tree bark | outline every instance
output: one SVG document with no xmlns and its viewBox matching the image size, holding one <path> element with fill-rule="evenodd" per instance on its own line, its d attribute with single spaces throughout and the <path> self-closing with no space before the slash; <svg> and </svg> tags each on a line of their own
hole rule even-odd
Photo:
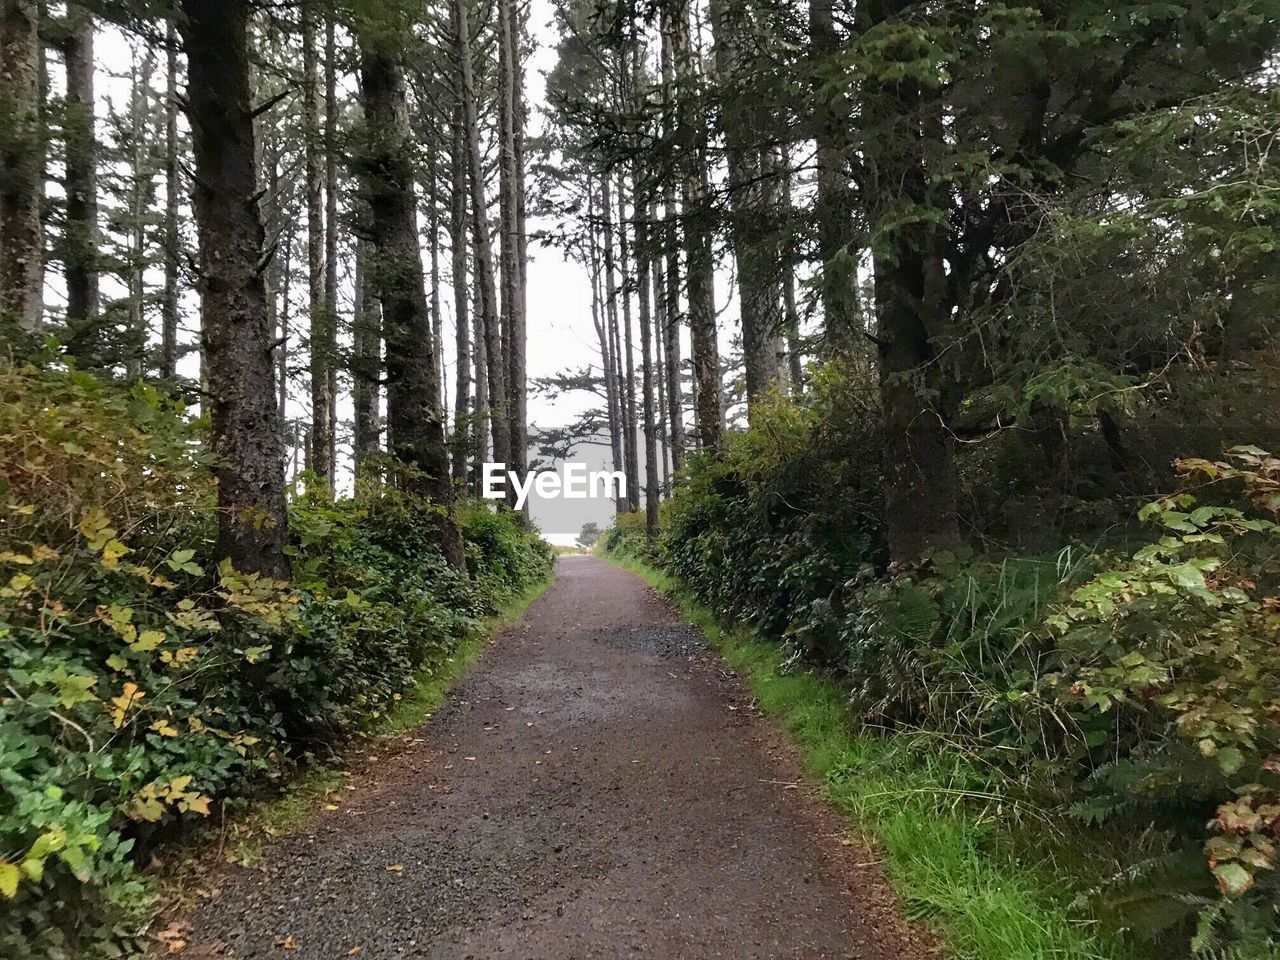
<svg viewBox="0 0 1280 960">
<path fill-rule="evenodd" d="M 827 333 L 841 342 L 850 343 L 861 334 L 858 323 L 856 251 L 851 250 L 854 216 L 849 177 L 846 171 L 843 150 L 850 137 L 842 97 L 833 100 L 831 93 L 820 88 L 814 91 L 814 137 L 816 145 L 817 186 L 818 250 L 821 263 L 820 296 Z M 810 45 L 815 64 L 814 77 L 828 76 L 824 69 L 838 53 L 840 43 L 833 16 L 833 0 L 810 0 Z"/>
<path fill-rule="evenodd" d="M 707 164 L 707 136 L 706 119 L 698 105 L 680 97 L 677 140 L 681 147 L 683 172 L 682 190 L 688 307 L 695 395 L 695 414 L 700 443 L 709 450 L 719 450 L 723 433 L 723 406 L 714 299 L 714 261 L 709 222 L 711 216 Z M 688 0 L 672 0 L 671 32 L 673 57 L 676 73 L 682 87 L 693 89 L 699 72 L 698 55 L 691 45 Z"/>
<path fill-rule="evenodd" d="M 736 262 L 748 415 L 753 416 L 761 399 L 780 379 L 774 339 L 782 325 L 776 224 L 772 222 L 777 213 L 776 170 L 766 160 L 773 148 L 763 144 L 767 122 L 754 98 L 734 94 L 726 98 L 721 113 L 729 174 L 730 236 Z M 723 0 L 711 0 L 710 12 L 715 40 L 716 68 L 723 81 L 733 81 L 741 65 L 738 12 Z"/>
<path fill-rule="evenodd" d="M 506 410 L 507 396 L 502 338 L 499 322 L 490 233 L 484 186 L 483 156 L 480 147 L 478 110 L 471 47 L 471 37 L 466 0 L 454 0 L 452 5 L 455 33 L 455 46 L 459 66 L 467 144 L 473 233 L 476 247 L 476 277 L 481 303 L 481 319 L 484 332 L 489 408 L 485 413 L 489 417 L 495 462 L 509 463 L 510 459 L 510 421 Z"/>
<path fill-rule="evenodd" d="M 631 301 L 630 251 L 628 245 L 626 189 L 625 173 L 618 172 L 618 220 L 622 307 L 623 348 L 625 352 L 625 368 L 622 395 L 624 402 L 624 428 L 627 437 L 626 458 L 626 474 L 628 486 L 628 506 L 631 511 L 638 511 L 640 506 L 640 494 L 636 389 L 636 374 L 633 347 Z M 642 294 L 647 297 L 647 288 Z"/>
<path fill-rule="evenodd" d="M 303 54 L 302 109 L 305 164 L 305 191 L 307 207 L 307 234 L 309 298 L 311 421 L 306 465 L 324 486 L 330 483 L 330 404 L 328 362 L 330 358 L 325 291 L 324 163 L 319 114 L 319 58 L 317 50 L 315 0 L 304 0 L 302 7 L 302 40 Z"/>
<path fill-rule="evenodd" d="M 659 533 L 659 477 L 658 448 L 656 440 L 654 378 L 650 300 L 651 251 L 649 241 L 649 223 L 653 218 L 653 207 L 646 204 L 643 216 L 637 216 L 636 237 L 636 256 L 638 264 L 638 274 L 641 347 L 643 424 L 645 448 L 645 492 L 646 534 L 650 541 L 656 540 Z M 636 210 L 640 207 L 637 197 Z"/>
<path fill-rule="evenodd" d="M 167 27 L 165 123 L 165 173 L 166 195 L 164 219 L 164 270 L 165 280 L 162 307 L 162 328 L 161 377 L 168 379 L 176 377 L 178 358 L 178 337 L 180 317 L 179 282 L 180 243 L 179 220 L 180 201 L 177 82 L 178 67 L 177 32 L 171 22 Z"/>
<path fill-rule="evenodd" d="M 328 470 L 326 476 L 331 479 L 336 475 L 337 439 L 337 401 L 338 387 L 337 334 L 338 318 L 337 299 L 339 250 L 338 209 L 339 196 L 337 126 L 338 113 L 336 27 L 334 18 L 331 14 L 326 17 L 324 154 L 325 176 L 325 247 L 324 328 L 326 359 L 327 444 Z"/>
<path fill-rule="evenodd" d="M 528 111 L 524 96 L 524 62 L 521 44 L 522 31 L 521 16 L 523 5 L 507 0 L 513 55 L 513 86 L 515 181 L 516 213 L 515 217 L 516 265 L 517 272 L 515 293 L 518 310 L 511 334 L 512 356 L 508 376 L 511 401 L 511 448 L 518 452 L 522 477 L 527 473 L 529 441 L 528 434 L 527 344 L 528 336 L 527 274 L 528 252 L 526 221 L 526 178 L 524 142 Z"/>
<path fill-rule="evenodd" d="M 455 388 L 452 470 L 455 483 L 465 485 L 468 479 L 467 458 L 471 445 L 470 431 L 473 425 L 469 408 L 471 383 L 471 346 L 467 275 L 466 224 L 467 220 L 466 151 L 461 102 L 452 109 L 450 166 L 451 180 L 450 236 L 452 281 L 456 330 L 455 341 L 457 358 Z"/>
<path fill-rule="evenodd" d="M 958 488 L 948 427 L 940 400 L 944 386 L 932 335 L 950 315 L 945 292 L 947 283 L 937 226 L 922 222 L 894 228 L 874 265 L 879 375 L 884 422 L 884 452 L 887 487 L 886 530 L 892 562 L 911 563 L 933 551 L 954 549 L 961 543 L 957 513 Z M 891 213 L 905 202 L 917 207 L 942 204 L 931 195 L 925 169 L 926 137 L 941 136 L 941 125 L 934 122 L 919 85 L 909 80 L 868 78 L 862 84 L 863 120 L 869 133 L 863 146 L 868 167 L 869 202 L 873 211 Z M 892 16 L 904 2 L 896 0 L 878 12 Z"/>
<path fill-rule="evenodd" d="M 0 0 L 0 172 L 0 296 L 0 322 L 14 323 L 22 332 L 37 333 L 42 325 L 44 262 L 41 198 L 43 194 L 44 134 L 41 112 L 41 51 L 38 4 L 33 0 Z"/>
<path fill-rule="evenodd" d="M 671 171 L 663 180 L 664 240 L 666 258 L 664 299 L 665 323 L 661 325 L 660 335 L 665 347 L 665 368 L 668 432 L 673 472 L 679 472 L 683 465 L 684 439 L 683 408 L 683 388 L 681 378 L 680 244 L 675 171 Z M 661 67 L 663 82 L 664 135 L 674 146 L 678 145 L 681 133 L 673 103 L 675 75 L 672 38 L 673 24 L 671 11 L 664 6 L 662 26 Z"/>
<path fill-rule="evenodd" d="M 188 104 L 193 133 L 196 179 L 194 205 L 200 236 L 202 335 L 211 399 L 211 433 L 218 493 L 219 552 L 239 570 L 285 579 L 290 571 L 284 554 L 287 520 L 283 482 L 284 456 L 275 395 L 265 284 L 260 264 L 265 236 L 257 205 L 256 160 L 248 49 L 249 0 L 182 0 L 181 30 L 188 56 Z"/>
<path fill-rule="evenodd" d="M 382 371 L 381 342 L 382 338 L 381 305 L 373 281 L 373 272 L 368 266 L 369 254 L 367 242 L 357 241 L 353 338 L 353 353 L 355 360 L 352 371 L 354 407 L 354 453 L 357 491 L 368 485 L 368 460 L 379 451 L 380 426 L 379 421 L 379 383 Z"/>
<path fill-rule="evenodd" d="M 528 451 L 525 386 L 525 329 L 522 256 L 519 228 L 521 200 L 521 179 L 517 156 L 517 98 L 520 85 L 518 81 L 518 26 L 512 0 L 498 0 L 499 61 L 499 134 L 501 229 L 503 338 L 507 394 L 506 411 L 509 432 L 510 454 L 508 468 L 523 477 L 528 470 Z M 515 491 L 508 485 L 508 502 L 514 504 Z"/>
<path fill-rule="evenodd" d="M 66 219 L 63 254 L 67 295 L 66 320 L 71 331 L 87 333 L 89 342 L 99 340 L 91 332 L 99 322 L 99 308 L 97 160 L 95 113 L 95 64 L 94 49 L 95 27 L 92 15 L 88 11 L 71 5 L 68 14 L 68 30 L 64 48 L 66 71 L 66 125 L 65 129 Z"/>
</svg>

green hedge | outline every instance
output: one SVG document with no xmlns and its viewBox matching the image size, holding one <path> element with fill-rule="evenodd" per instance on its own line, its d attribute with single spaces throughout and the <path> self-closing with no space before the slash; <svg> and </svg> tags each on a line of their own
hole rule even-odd
<svg viewBox="0 0 1280 960">
<path fill-rule="evenodd" d="M 77 373 L 0 366 L 0 707 L 0 956 L 43 958 L 108 956 L 128 947 L 148 899 L 136 865 L 145 852 L 181 826 L 288 779 L 299 762 L 368 724 L 397 703 L 424 667 L 439 661 L 504 601 L 550 574 L 551 550 L 513 514 L 494 515 L 477 503 L 459 507 L 468 571 L 446 565 L 423 517 L 434 506 L 391 491 L 368 503 L 297 497 L 290 510 L 293 581 L 287 585 L 237 573 L 213 554 L 213 485 L 199 425 L 188 420 L 183 403 L 146 385 L 118 388 Z"/>
<path fill-rule="evenodd" d="M 1084 917 L 1101 918 L 1174 956 L 1226 949 L 1263 954 L 1276 948 L 1277 848 L 1280 836 L 1280 460 L 1254 448 L 1235 448 L 1220 461 L 1188 460 L 1176 465 L 1185 489 L 1145 507 L 1146 545 L 1106 551 L 1067 544 L 1049 556 L 945 554 L 889 575 L 881 542 L 876 445 L 837 374 L 827 370 L 802 407 L 780 402 L 756 415 L 750 432 L 730 439 L 719 457 L 695 459 L 663 512 L 663 537 L 649 544 L 640 521 L 627 518 L 605 536 L 605 549 L 659 564 L 719 615 L 785 641 L 793 655 L 836 676 L 868 731 L 925 733 L 975 761 L 989 776 L 979 794 L 1006 798 L 997 819 L 1028 809 L 1077 833 L 1055 856 L 1077 858 L 1069 846 L 1106 853 L 1064 870 L 1060 885 Z"/>
</svg>

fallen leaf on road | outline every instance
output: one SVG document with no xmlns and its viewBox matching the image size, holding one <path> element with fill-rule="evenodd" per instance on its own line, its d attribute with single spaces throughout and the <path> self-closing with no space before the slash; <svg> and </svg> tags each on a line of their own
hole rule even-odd
<svg viewBox="0 0 1280 960">
<path fill-rule="evenodd" d="M 359 954 L 363 952 L 363 948 L 360 946 L 355 946 L 348 951 L 348 956 L 354 956 Z"/>
<path fill-rule="evenodd" d="M 402 864 L 398 864 L 387 865 L 386 870 L 389 872 L 401 872 L 404 868 Z"/>
<path fill-rule="evenodd" d="M 292 936 L 286 936 L 283 940 L 277 941 L 277 946 L 279 946 L 286 950 L 294 950 L 298 947 Z"/>
<path fill-rule="evenodd" d="M 324 809 L 330 811 L 335 811 L 339 809 L 339 805 L 330 803 L 324 805 Z"/>
</svg>

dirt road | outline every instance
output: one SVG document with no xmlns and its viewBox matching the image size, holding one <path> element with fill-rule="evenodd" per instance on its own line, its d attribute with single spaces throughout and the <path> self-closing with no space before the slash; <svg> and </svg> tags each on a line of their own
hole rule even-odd
<svg viewBox="0 0 1280 960">
<path fill-rule="evenodd" d="M 841 822 L 812 798 L 787 747 L 753 710 L 748 692 L 673 609 L 638 578 L 592 557 L 562 560 L 556 584 L 501 634 L 436 716 L 368 773 L 359 787 L 303 831 L 269 846 L 262 870 L 235 868 L 195 917 L 188 955 L 316 960 L 403 958 L 711 960 L 717 958 L 917 960 L 930 952 L 901 919 L 865 848 L 841 844 Z"/>
</svg>

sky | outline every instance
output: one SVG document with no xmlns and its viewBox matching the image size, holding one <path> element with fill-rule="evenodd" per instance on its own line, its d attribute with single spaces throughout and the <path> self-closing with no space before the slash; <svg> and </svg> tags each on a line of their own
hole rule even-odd
<svg viewBox="0 0 1280 960">
<path fill-rule="evenodd" d="M 562 251 L 530 242 L 528 269 L 528 381 L 592 364 L 600 365 L 591 313 L 590 281 L 583 267 L 567 260 Z M 98 137 L 104 137 L 104 118 L 113 110 L 122 114 L 128 110 L 131 71 L 141 59 L 141 48 L 113 28 L 103 26 L 97 39 Z M 544 535 L 555 544 L 571 545 L 586 522 L 594 522 L 605 528 L 612 522 L 616 506 L 608 499 L 547 501 L 534 495 L 530 501 L 532 518 Z M 534 133 L 544 124 L 545 74 L 554 67 L 556 35 L 551 0 L 530 0 L 529 30 L 536 47 L 526 65 L 526 91 Z M 554 401 L 531 392 L 528 404 L 531 428 L 565 425 L 599 402 L 588 395 L 568 395 Z M 452 403 L 455 367 L 453 297 L 446 276 L 441 293 L 444 318 L 446 397 Z M 727 350 L 737 320 L 727 275 L 717 275 L 717 305 L 721 310 L 722 350 Z M 581 447 L 573 459 L 592 469 L 613 468 L 607 445 Z M 351 482 L 349 428 L 340 428 L 338 487 L 349 489 Z M 292 417 L 307 417 L 309 398 L 306 383 L 292 383 L 288 414 Z M 184 342 L 197 339 L 198 300 L 190 291 L 184 304 Z M 350 309 L 354 289 L 348 272 L 340 280 L 339 309 Z M 59 278 L 51 273 L 46 298 L 52 307 L 64 301 Z M 103 277 L 104 300 L 126 293 L 115 278 Z M 349 422 L 352 415 L 350 397 L 344 393 L 339 402 L 339 420 Z M 182 374 L 198 375 L 198 359 L 193 355 L 185 357 Z M 194 224 L 189 222 L 190 209 L 184 198 L 185 236 L 194 237 Z M 60 64 L 50 64 L 55 93 L 61 85 Z M 530 234 L 551 225 L 530 217 Z M 448 265 L 447 235 L 442 240 L 441 264 Z M 155 201 L 158 209 L 164 202 L 164 187 L 160 184 Z M 161 285 L 163 277 L 147 275 L 148 286 Z M 636 363 L 639 367 L 639 338 L 636 332 Z M 156 83 L 162 83 L 162 73 L 157 72 Z M 683 349 L 688 357 L 687 333 Z"/>
</svg>

